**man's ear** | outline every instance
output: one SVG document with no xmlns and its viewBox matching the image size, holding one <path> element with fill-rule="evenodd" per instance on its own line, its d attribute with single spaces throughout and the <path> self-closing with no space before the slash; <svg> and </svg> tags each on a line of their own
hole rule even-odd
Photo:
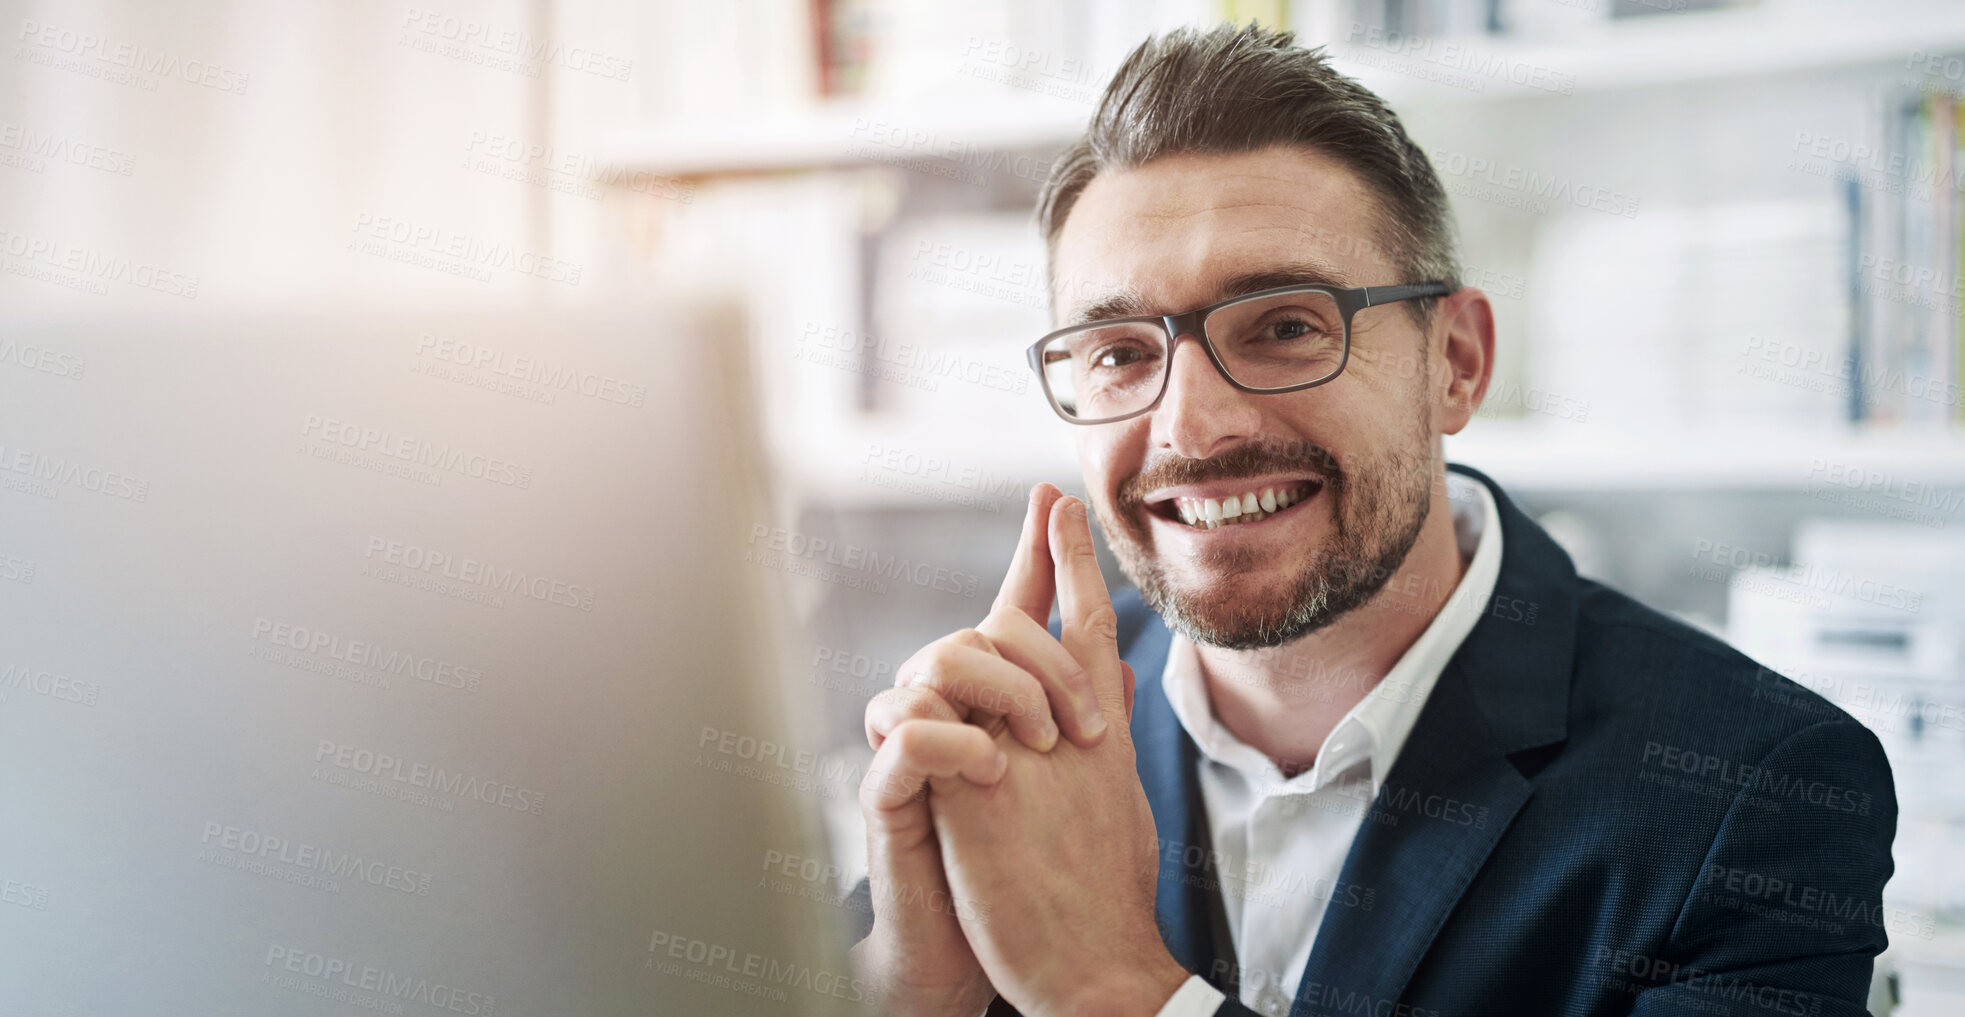
<svg viewBox="0 0 1965 1017">
<path fill-rule="evenodd" d="M 1443 385 L 1436 390 L 1439 431 L 1444 434 L 1456 434 L 1465 427 L 1482 403 L 1492 375 L 1494 352 L 1494 326 L 1492 306 L 1484 292 L 1467 286 L 1441 299 L 1435 310 L 1434 330 L 1441 345 L 1441 372 Z"/>
</svg>

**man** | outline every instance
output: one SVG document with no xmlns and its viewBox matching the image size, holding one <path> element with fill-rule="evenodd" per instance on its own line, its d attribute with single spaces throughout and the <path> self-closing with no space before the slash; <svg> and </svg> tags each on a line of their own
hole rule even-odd
<svg viewBox="0 0 1965 1017">
<path fill-rule="evenodd" d="M 1040 201 L 1059 329 L 1030 350 L 1053 409 L 1074 426 L 1090 506 L 1138 594 L 1109 600 L 1093 554 L 1086 504 L 1039 484 L 1007 580 L 988 618 L 914 654 L 866 714 L 875 757 L 863 786 L 874 922 L 853 956 L 892 1014 L 963 1016 L 1013 1007 L 1025 1014 L 1356 1014 L 1374 1017 L 1494 1014 L 1862 1013 L 1874 956 L 1887 944 L 1880 917 L 1897 810 L 1879 742 L 1845 714 L 1712 639 L 1576 574 L 1567 556 L 1487 478 L 1441 461 L 1441 439 L 1471 421 L 1492 375 L 1493 315 L 1484 294 L 1458 285 L 1448 206 L 1432 167 L 1382 102 L 1283 35 L 1249 26 L 1149 39 L 1118 70 L 1084 138 L 1059 161 Z"/>
</svg>

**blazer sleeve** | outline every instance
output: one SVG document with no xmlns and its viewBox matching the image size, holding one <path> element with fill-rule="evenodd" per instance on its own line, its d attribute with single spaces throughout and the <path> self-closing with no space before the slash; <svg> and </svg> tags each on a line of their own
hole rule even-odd
<svg viewBox="0 0 1965 1017">
<path fill-rule="evenodd" d="M 1889 764 L 1875 735 L 1852 719 L 1840 718 L 1811 725 L 1788 736 L 1749 772 L 1740 771 L 1739 787 L 1678 915 L 1662 958 L 1612 957 L 1598 959 L 1636 989 L 1633 1015 L 1682 1017 L 1689 1011 L 1838 1017 L 1864 1014 L 1874 959 L 1888 944 L 1887 929 L 1918 934 L 1918 919 L 1884 910 L 1881 893 L 1894 868 L 1890 848 L 1896 827 L 1897 807 Z"/>
</svg>

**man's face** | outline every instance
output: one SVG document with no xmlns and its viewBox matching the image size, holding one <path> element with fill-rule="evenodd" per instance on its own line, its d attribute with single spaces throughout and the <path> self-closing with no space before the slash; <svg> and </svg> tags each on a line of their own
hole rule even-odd
<svg viewBox="0 0 1965 1017">
<path fill-rule="evenodd" d="M 1360 310 L 1353 320 L 1351 358 L 1336 380 L 1307 390 L 1276 395 L 1239 392 L 1218 373 L 1196 341 L 1178 342 L 1165 395 L 1156 410 L 1130 420 L 1074 428 L 1091 504 L 1122 567 L 1155 609 L 1196 642 L 1235 649 L 1282 645 L 1317 629 L 1372 598 L 1404 560 L 1428 515 L 1435 434 L 1428 342 L 1401 304 Z M 1369 193 L 1353 173 L 1323 154 L 1290 147 L 1245 154 L 1169 156 L 1132 171 L 1100 173 L 1083 191 L 1056 239 L 1052 290 L 1060 327 L 1116 297 L 1131 299 L 1123 314 L 1175 314 L 1237 295 L 1259 274 L 1284 273 L 1345 288 L 1425 281 L 1400 278 L 1382 249 Z M 1238 499 L 1253 494 L 1258 512 L 1212 528 L 1182 521 L 1179 499 Z M 1265 513 L 1265 491 L 1291 502 Z M 1259 288 L 1288 284 L 1272 277 Z"/>
</svg>

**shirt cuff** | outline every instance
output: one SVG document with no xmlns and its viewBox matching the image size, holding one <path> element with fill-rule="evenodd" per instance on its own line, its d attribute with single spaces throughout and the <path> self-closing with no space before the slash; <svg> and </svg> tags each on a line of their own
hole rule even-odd
<svg viewBox="0 0 1965 1017">
<path fill-rule="evenodd" d="M 1196 974 L 1191 976 L 1162 1007 L 1155 1017 L 1213 1017 L 1226 999 L 1226 995 Z"/>
</svg>

